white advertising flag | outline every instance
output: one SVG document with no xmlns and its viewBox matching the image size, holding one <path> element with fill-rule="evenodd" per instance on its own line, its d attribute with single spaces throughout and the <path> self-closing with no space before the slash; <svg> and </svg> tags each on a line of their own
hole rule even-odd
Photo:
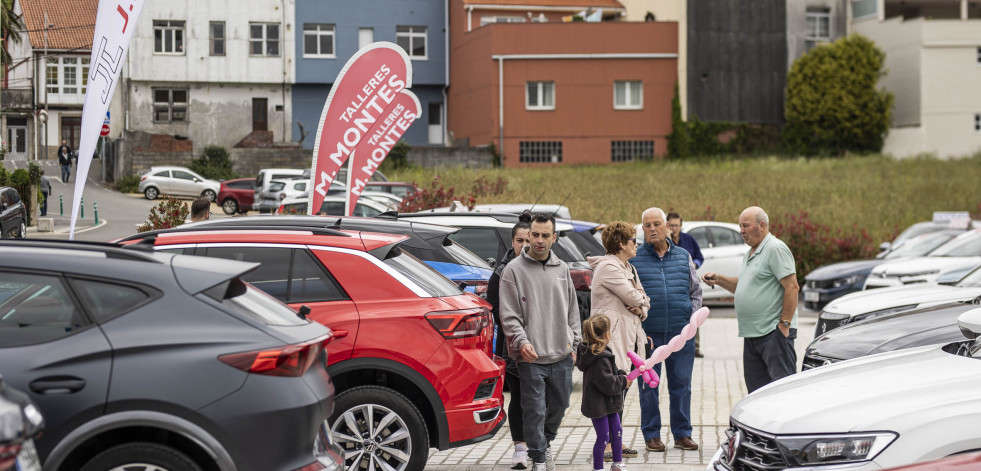
<svg viewBox="0 0 981 471">
<path fill-rule="evenodd" d="M 144 4 L 144 0 L 100 0 L 95 27 L 90 63 L 90 70 L 82 117 L 80 142 L 78 152 L 75 187 L 70 226 L 70 239 L 73 240 L 77 217 L 86 179 L 96 145 L 109 105 L 117 84 L 128 47 Z"/>
</svg>

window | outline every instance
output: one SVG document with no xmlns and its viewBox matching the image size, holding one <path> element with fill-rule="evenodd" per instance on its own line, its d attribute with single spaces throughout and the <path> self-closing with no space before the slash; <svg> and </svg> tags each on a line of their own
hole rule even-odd
<svg viewBox="0 0 981 471">
<path fill-rule="evenodd" d="M 373 28 L 359 28 L 359 50 L 370 44 L 374 42 Z"/>
<path fill-rule="evenodd" d="M 193 181 L 197 178 L 194 175 L 188 172 L 179 170 L 173 170 L 173 178 L 191 181 Z"/>
<path fill-rule="evenodd" d="M 638 160 L 648 161 L 653 159 L 654 153 L 654 141 L 611 141 L 611 162 L 628 162 Z"/>
<path fill-rule="evenodd" d="M 255 56 L 280 56 L 279 50 L 280 38 L 279 31 L 280 25 L 277 23 L 250 23 L 250 55 Z"/>
<path fill-rule="evenodd" d="M 77 94 L 84 95 L 86 91 L 89 70 L 90 58 L 74 56 L 54 57 L 49 56 L 46 60 L 46 89 L 48 94 Z"/>
<path fill-rule="evenodd" d="M 981 64 L 981 47 L 978 47 L 976 51 L 976 56 L 977 54 L 976 61 L 980 66 Z"/>
<path fill-rule="evenodd" d="M 526 18 L 519 16 L 482 16 L 480 22 L 480 26 L 483 26 L 494 23 L 526 23 Z"/>
<path fill-rule="evenodd" d="M 128 312 L 143 304 L 154 297 L 143 290 L 132 286 L 97 281 L 76 279 L 73 283 L 84 301 L 84 305 L 97 322 L 105 322 Z"/>
<path fill-rule="evenodd" d="M 821 43 L 830 41 L 830 10 L 826 8 L 808 8 L 806 12 L 806 27 L 805 38 L 808 51 L 809 50 Z"/>
<path fill-rule="evenodd" d="M 153 175 L 154 177 L 169 178 L 170 178 L 170 172 L 171 171 L 167 170 L 165 171 L 161 171 L 154 174 Z"/>
<path fill-rule="evenodd" d="M 643 89 L 641 81 L 614 81 L 614 109 L 623 110 L 638 110 L 643 109 Z"/>
<path fill-rule="evenodd" d="M 710 228 L 715 247 L 738 245 L 743 245 L 744 241 L 739 233 L 733 230 L 719 227 L 712 227 Z"/>
<path fill-rule="evenodd" d="M 974 115 L 974 128 L 976 132 L 981 132 L 981 113 L 978 113 Z"/>
<path fill-rule="evenodd" d="M 703 226 L 695 228 L 687 232 L 687 234 L 693 237 L 701 249 L 702 248 L 708 248 L 713 246 L 709 243 L 708 234 L 708 227 Z"/>
<path fill-rule="evenodd" d="M 398 45 L 404 48 L 411 59 L 427 59 L 427 28 L 423 26 L 397 26 L 396 36 Z"/>
<path fill-rule="evenodd" d="M 292 249 L 282 248 L 256 247 L 207 247 L 206 256 L 216 258 L 250 262 L 257 262 L 261 264 L 257 269 L 241 275 L 241 279 L 281 301 L 286 302 L 287 298 L 290 261 Z"/>
<path fill-rule="evenodd" d="M 852 0 L 852 18 L 856 19 L 868 17 L 872 17 L 877 15 L 877 0 Z"/>
<path fill-rule="evenodd" d="M 500 249 L 501 243 L 497 235 L 493 229 L 467 228 L 463 228 L 459 231 L 448 235 L 448 238 L 468 249 L 475 254 L 485 260 L 490 259 L 497 259 L 500 255 Z"/>
<path fill-rule="evenodd" d="M 167 89 L 155 88 L 153 91 L 154 104 L 153 105 L 153 122 L 187 122 L 188 100 L 188 93 L 186 89 Z"/>
<path fill-rule="evenodd" d="M 555 89 L 554 82 L 549 81 L 547 82 L 527 82 L 526 91 L 526 110 L 555 110 Z"/>
<path fill-rule="evenodd" d="M 304 48 L 303 57 L 314 57 L 331 58 L 335 57 L 335 27 L 331 24 L 317 24 L 305 23 L 303 26 Z"/>
<path fill-rule="evenodd" d="M 226 54 L 225 49 L 225 21 L 211 21 L 209 24 L 210 52 L 210 56 L 223 56 Z"/>
<path fill-rule="evenodd" d="M 333 278 L 324 269 L 320 262 L 307 251 L 296 249 L 294 253 L 294 258 L 291 273 L 289 299 L 290 303 L 335 301 L 349 299 Z"/>
<path fill-rule="evenodd" d="M 519 144 L 519 162 L 531 162 L 560 163 L 562 160 L 562 141 L 521 141 Z"/>
<path fill-rule="evenodd" d="M 153 20 L 154 34 L 154 54 L 184 55 L 184 21 L 162 20 Z"/>
<path fill-rule="evenodd" d="M 81 313 L 74 304 L 67 288 L 59 277 L 51 275 L 43 275 L 9 272 L 0 272 L 0 331 L 0 347 L 43 343 L 64 337 L 87 326 Z"/>
</svg>

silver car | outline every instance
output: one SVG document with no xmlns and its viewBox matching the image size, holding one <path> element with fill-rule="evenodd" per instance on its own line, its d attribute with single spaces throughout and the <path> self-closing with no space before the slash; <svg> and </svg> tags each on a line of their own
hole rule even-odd
<svg viewBox="0 0 981 471">
<path fill-rule="evenodd" d="M 143 193 L 147 199 L 154 200 L 161 194 L 177 196 L 203 196 L 215 202 L 220 186 L 220 182 L 205 178 L 185 167 L 169 166 L 152 167 L 142 175 L 139 185 L 139 191 Z"/>
</svg>

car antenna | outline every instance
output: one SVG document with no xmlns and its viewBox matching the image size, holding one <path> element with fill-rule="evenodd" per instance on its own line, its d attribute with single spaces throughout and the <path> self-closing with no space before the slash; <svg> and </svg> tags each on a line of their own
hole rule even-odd
<svg viewBox="0 0 981 471">
<path fill-rule="evenodd" d="M 570 195 L 571 197 L 571 191 L 562 202 L 561 202 L 553 213 L 552 216 L 554 218 L 559 210 L 564 204 L 567 200 Z"/>
<path fill-rule="evenodd" d="M 545 191 L 544 190 L 541 194 L 535 201 L 529 209 L 529 212 L 532 212 L 534 208 L 544 195 L 545 193 Z"/>
</svg>

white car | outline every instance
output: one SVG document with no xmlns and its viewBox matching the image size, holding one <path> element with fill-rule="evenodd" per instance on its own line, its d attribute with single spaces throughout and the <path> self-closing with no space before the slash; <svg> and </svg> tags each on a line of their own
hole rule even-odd
<svg viewBox="0 0 981 471">
<path fill-rule="evenodd" d="M 275 214 L 296 214 L 305 215 L 310 201 L 310 196 L 298 198 L 288 198 L 281 201 L 281 206 L 275 211 Z M 387 206 L 377 202 L 368 198 L 360 198 L 355 205 L 354 216 L 367 217 L 373 217 L 384 212 L 389 210 Z M 345 197 L 341 196 L 331 196 L 329 195 L 325 197 L 320 209 L 328 215 L 337 216 L 344 216 Z"/>
<path fill-rule="evenodd" d="M 404 199 L 392 193 L 376 191 L 361 191 L 361 198 L 367 198 L 387 206 L 391 210 L 397 210 Z"/>
<path fill-rule="evenodd" d="M 205 178 L 185 167 L 169 166 L 161 166 L 159 167 L 152 167 L 141 176 L 138 188 L 140 192 L 144 194 L 147 199 L 154 200 L 160 195 L 187 196 L 203 196 L 214 202 L 220 189 L 220 182 Z"/>
<path fill-rule="evenodd" d="M 534 212 L 548 213 L 552 215 L 556 218 L 571 219 L 571 214 L 569 208 L 565 206 L 552 204 L 534 204 L 530 203 L 524 204 L 478 204 L 474 206 L 473 212 L 504 213 L 519 214 L 528 208 Z M 452 212 L 456 210 L 452 207 L 446 207 L 436 208 L 427 211 L 436 212 Z"/>
<path fill-rule="evenodd" d="M 862 291 L 851 293 L 831 301 L 820 313 L 815 332 L 815 337 L 846 324 L 858 321 L 909 310 L 926 308 L 946 303 L 970 301 L 981 296 L 981 268 L 977 268 L 952 286 L 936 284 L 922 284 Z"/>
<path fill-rule="evenodd" d="M 714 272 L 724 276 L 735 277 L 739 275 L 743 259 L 751 248 L 743 241 L 737 224 L 711 221 L 685 221 L 682 227 L 682 232 L 689 234 L 695 239 L 704 258 L 704 263 L 695 271 L 701 280 L 701 274 L 708 272 Z M 704 301 L 731 301 L 734 295 L 717 284 L 714 288 L 700 281 Z M 636 227 L 638 243 L 643 243 L 644 237 L 643 229 L 639 223 Z"/>
<path fill-rule="evenodd" d="M 283 179 L 279 180 L 271 180 L 267 186 L 263 191 L 261 195 L 263 200 L 271 200 L 282 201 L 288 198 L 299 198 L 309 196 L 307 186 L 309 183 L 309 179 Z"/>
<path fill-rule="evenodd" d="M 934 250 L 928 256 L 912 258 L 881 264 L 874 268 L 866 280 L 864 289 L 868 289 L 899 286 L 920 283 L 934 283 L 939 275 L 944 272 L 981 264 L 981 229 L 973 229 L 958 236 Z"/>
<path fill-rule="evenodd" d="M 981 333 L 981 309 L 974 309 L 959 315 L 958 325 L 972 340 L 907 349 L 849 360 L 796 374 L 765 386 L 738 402 L 731 413 L 727 438 L 712 458 L 707 470 L 779 469 L 867 471 L 939 458 L 981 448 L 981 402 L 977 399 L 981 384 L 981 340 L 974 339 Z"/>
</svg>

